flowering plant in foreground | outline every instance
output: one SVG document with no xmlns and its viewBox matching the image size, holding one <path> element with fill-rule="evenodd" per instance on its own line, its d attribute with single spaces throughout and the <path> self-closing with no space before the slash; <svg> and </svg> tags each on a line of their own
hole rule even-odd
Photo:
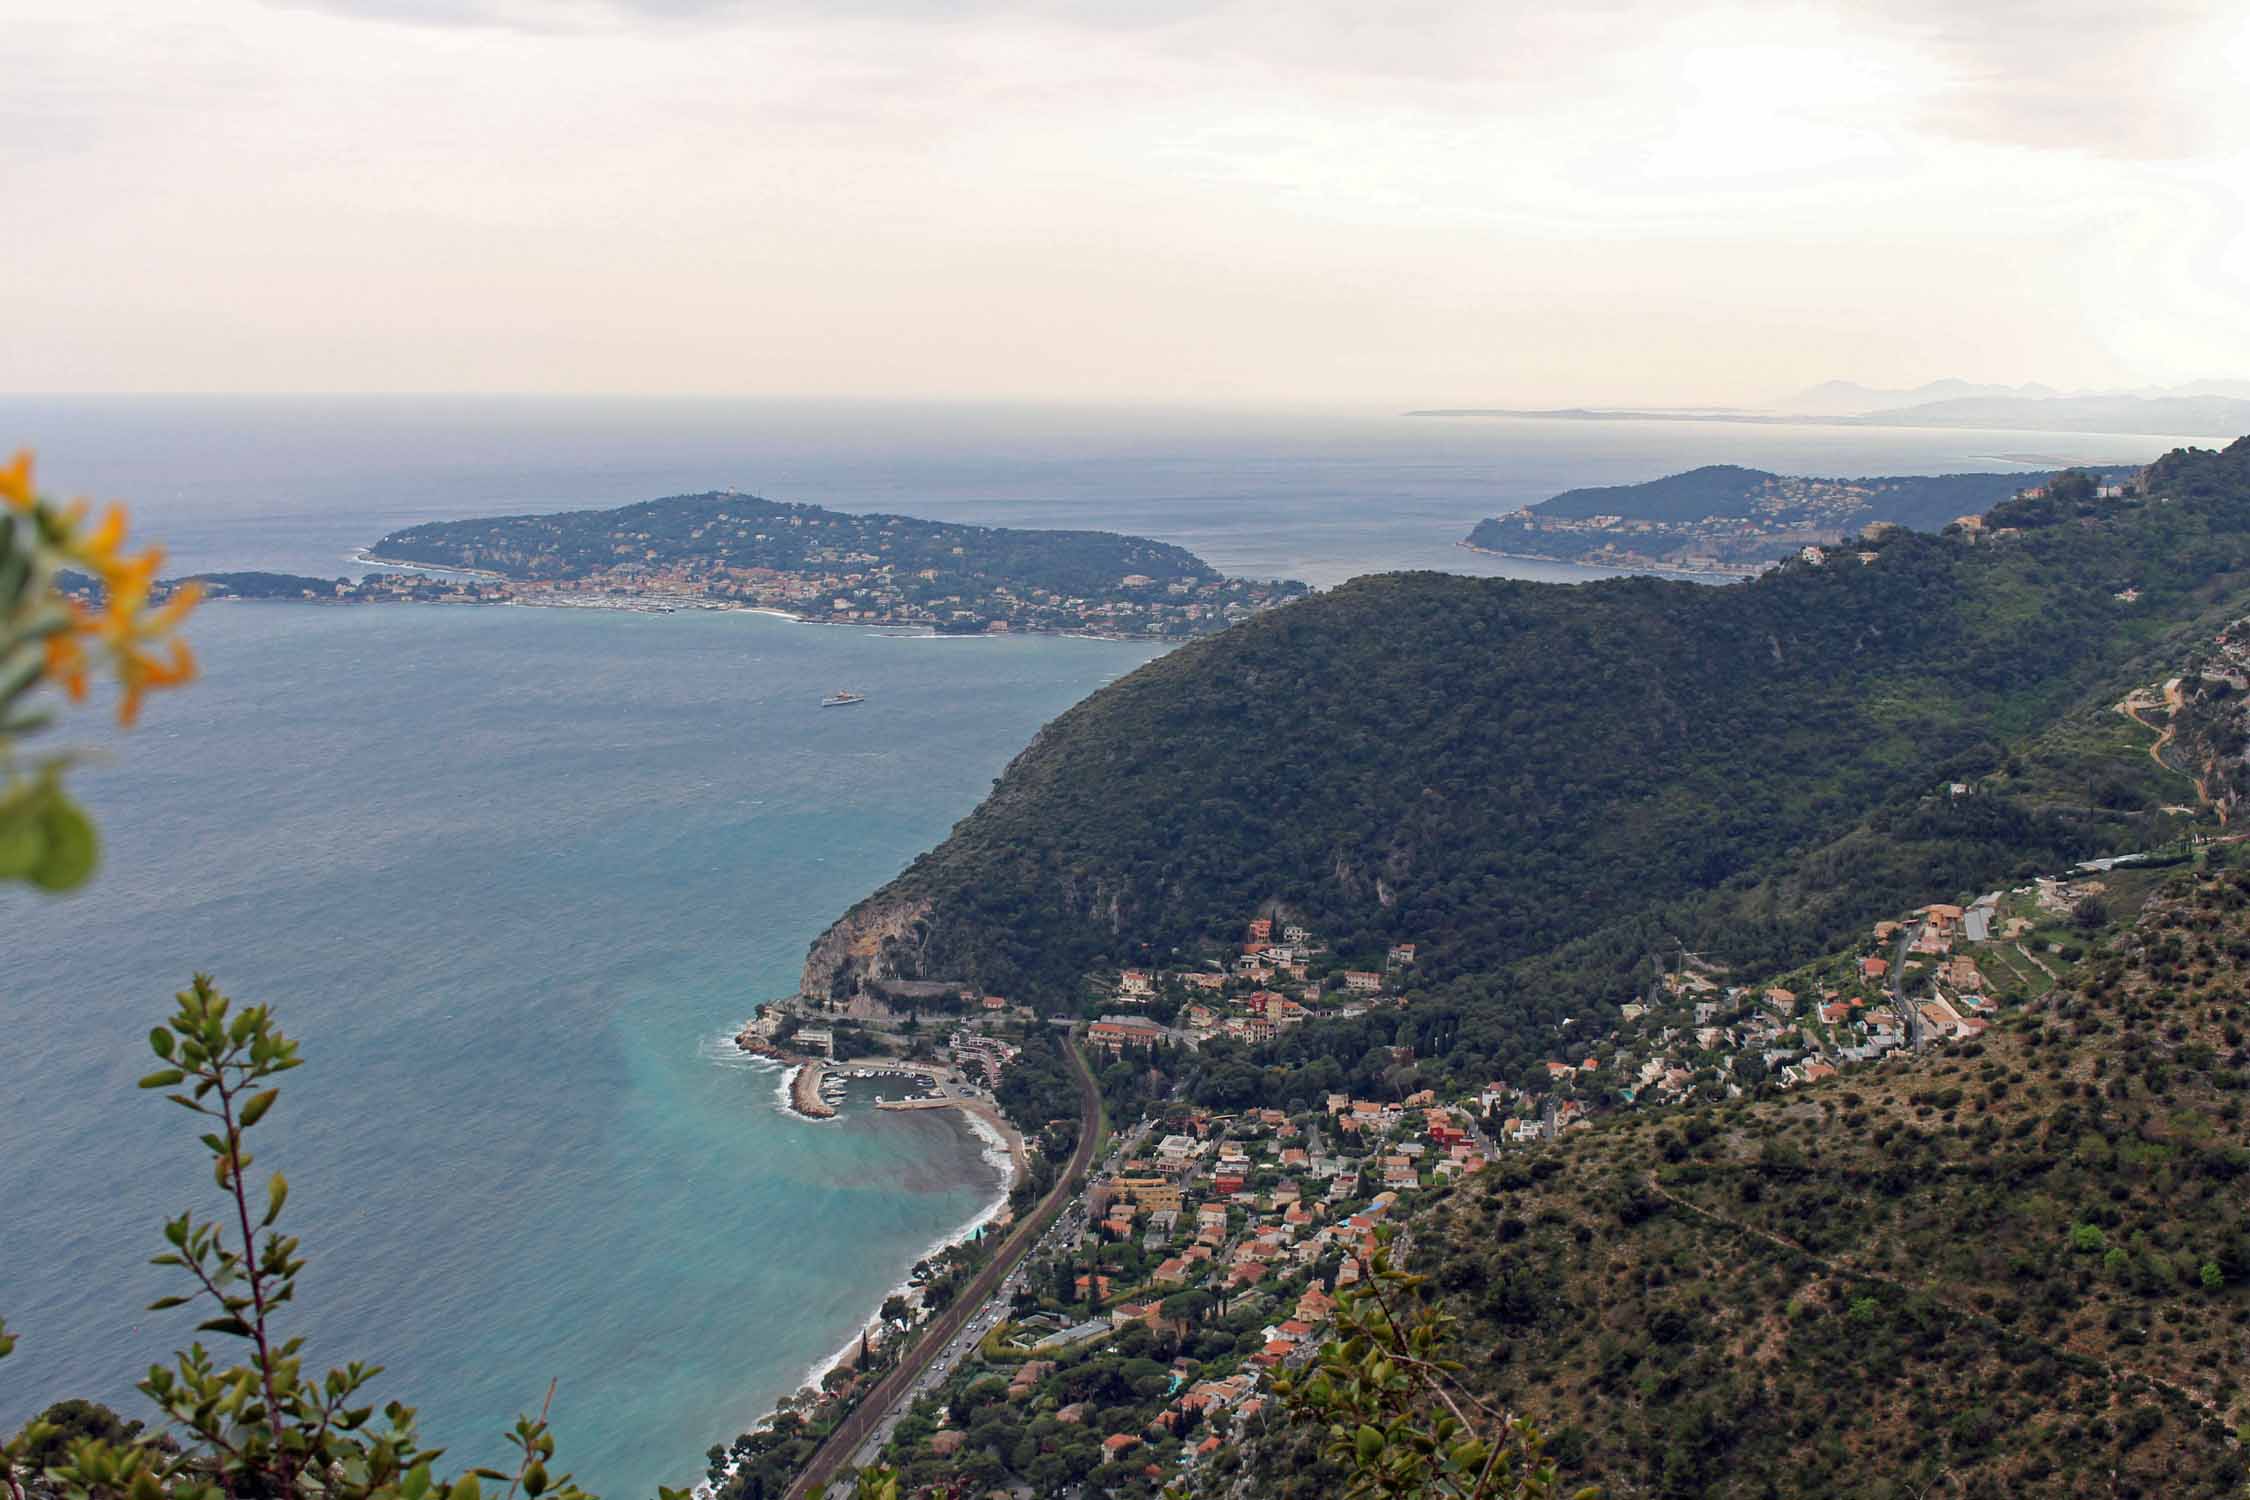
<svg viewBox="0 0 2250 1500">
<path fill-rule="evenodd" d="M 49 727 L 53 716 L 32 701 L 43 688 L 57 688 L 74 702 L 85 700 L 92 677 L 104 670 L 119 683 L 119 722 L 132 726 L 148 692 L 185 683 L 195 675 L 195 658 L 175 630 L 201 597 L 200 585 L 188 582 L 160 606 L 150 603 L 162 549 L 126 553 L 127 514 L 113 505 L 94 523 L 86 501 L 59 503 L 36 492 L 28 451 L 0 467 L 0 881 L 20 880 L 53 892 L 82 885 L 96 862 L 94 827 L 61 787 L 70 756 L 61 752 L 34 759 L 23 754 L 23 741 Z M 81 570 L 99 586 L 103 603 L 96 609 L 64 594 L 58 583 L 64 569 Z"/>
</svg>

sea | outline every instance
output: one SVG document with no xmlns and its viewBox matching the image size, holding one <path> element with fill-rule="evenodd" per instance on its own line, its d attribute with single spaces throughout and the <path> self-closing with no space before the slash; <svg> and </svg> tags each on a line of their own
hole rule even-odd
<svg viewBox="0 0 2250 1500">
<path fill-rule="evenodd" d="M 759 1001 L 790 992 L 809 943 L 831 919 L 947 834 L 1043 722 L 1158 653 L 1155 645 L 1063 637 L 940 639 L 749 614 L 214 603 L 191 621 L 205 676 L 119 736 L 90 708 L 49 739 L 84 752 L 73 782 L 103 828 L 104 865 L 90 888 L 62 899 L 0 890 L 0 1015 L 10 1092 L 0 1125 L 0 1314 L 21 1344 L 0 1367 L 0 1431 L 67 1395 L 146 1412 L 132 1385 L 196 1320 L 142 1307 L 178 1285 L 149 1264 L 165 1216 L 219 1206 L 187 1116 L 133 1087 L 150 1065 L 142 1037 L 196 971 L 244 1003 L 270 1003 L 308 1062 L 286 1078 L 252 1173 L 285 1169 L 308 1265 L 285 1321 L 315 1363 L 370 1360 L 461 1463 L 498 1461 L 507 1420 L 551 1397 L 561 1462 L 600 1495 L 640 1497 L 699 1477 L 708 1446 L 729 1441 L 832 1359 L 918 1259 L 989 1214 L 1003 1187 L 992 1149 L 947 1112 L 879 1114 L 858 1101 L 836 1122 L 801 1121 L 781 1108 L 779 1071 L 738 1055 L 728 1039 Z M 990 524 L 1122 529 L 1185 545 L 1225 571 L 1333 585 L 1361 573 L 1418 568 L 1578 582 L 1598 572 L 1470 553 L 1455 545 L 1477 520 L 1579 485 L 1626 482 L 1715 461 L 1835 476 L 2143 461 L 2175 443 L 2147 437 L 1658 422 L 1414 418 L 1382 411 L 684 400 L 0 397 L 0 449 L 34 446 L 47 488 L 130 501 L 137 531 L 167 544 L 173 571 L 257 568 L 342 577 L 383 533 L 421 520 L 602 506 L 723 487 L 785 500 Z M 818 707 L 839 686 L 867 695 L 853 708 Z"/>
</svg>

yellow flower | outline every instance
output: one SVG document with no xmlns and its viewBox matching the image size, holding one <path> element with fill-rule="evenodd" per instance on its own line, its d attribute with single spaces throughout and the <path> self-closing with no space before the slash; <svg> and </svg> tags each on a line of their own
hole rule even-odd
<svg viewBox="0 0 2250 1500">
<path fill-rule="evenodd" d="M 195 674 L 194 658 L 182 641 L 170 638 L 168 658 L 155 652 L 202 596 L 200 584 L 186 583 L 161 608 L 150 610 L 146 601 L 163 553 L 155 548 L 133 559 L 118 559 L 114 553 L 115 537 L 110 537 L 107 549 L 98 554 L 108 592 L 107 608 L 99 617 L 86 616 L 80 632 L 96 640 L 111 660 L 121 687 L 120 721 L 128 726 L 135 722 L 147 691 L 185 683 Z"/>
<path fill-rule="evenodd" d="M 117 669 L 123 692 L 120 703 L 120 722 L 129 727 L 136 722 L 143 696 L 148 690 L 176 686 L 191 680 L 196 670 L 195 660 L 185 642 L 175 638 L 170 641 L 169 662 L 136 648 L 126 648 L 117 654 Z"/>
<path fill-rule="evenodd" d="M 149 601 L 164 554 L 158 547 L 130 557 L 123 551 L 129 523 L 123 507 L 109 506 L 98 525 L 86 529 L 87 504 L 79 500 L 64 508 L 39 500 L 33 488 L 30 453 L 21 451 L 0 474 L 0 497 L 15 509 L 38 516 L 37 530 L 51 548 L 50 558 L 83 566 L 99 579 L 106 595 L 105 607 L 97 614 L 68 599 L 59 601 L 68 612 L 68 626 L 45 641 L 44 675 L 77 701 L 86 696 L 93 650 L 108 658 L 121 686 L 120 720 L 132 725 L 148 691 L 185 683 L 196 674 L 195 657 L 172 633 L 202 597 L 201 584 L 183 584 L 161 607 L 150 609 Z"/>
<path fill-rule="evenodd" d="M 73 601 L 65 601 L 72 615 L 71 627 L 48 637 L 45 646 L 44 676 L 61 686 L 73 701 L 83 701 L 87 691 L 88 663 L 82 640 L 91 630 L 91 616 Z"/>
<path fill-rule="evenodd" d="M 19 450 L 5 468 L 0 468 L 0 500 L 4 500 L 15 509 L 28 512 L 36 502 L 32 481 L 32 456 L 29 450 Z"/>
</svg>

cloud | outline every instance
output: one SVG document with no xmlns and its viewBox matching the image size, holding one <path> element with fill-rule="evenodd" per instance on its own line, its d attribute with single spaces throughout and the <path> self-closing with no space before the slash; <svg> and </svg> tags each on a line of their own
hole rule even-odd
<svg viewBox="0 0 2250 1500">
<path fill-rule="evenodd" d="M 2082 151 L 2129 160 L 2190 159 L 2239 138 L 2243 124 L 2236 70 L 2250 59 L 2250 11 L 2209 0 L 2122 4 L 2110 0 L 1776 0 L 1682 6 L 1669 0 L 1603 0 L 1566 7 L 1484 0 L 1413 0 L 1377 7 L 1337 0 L 778 0 L 271 0 L 274 4 L 366 21 L 423 27 L 471 27 L 549 34 L 825 26 L 842 30 L 1046 35 L 1059 45 L 1118 49 L 1120 64 L 1220 60 L 1317 95 L 1328 88 L 1407 83 L 1461 90 L 1464 109 L 1509 109 L 1490 89 L 1530 84 L 1536 98 L 1571 92 L 1590 102 L 1632 58 L 1713 43 L 1759 43 L 1775 30 L 1825 29 L 1843 54 L 1899 49 L 1919 56 L 1929 74 L 1927 93 L 1912 104 L 1910 123 L 1939 135 L 1984 143 Z"/>
<path fill-rule="evenodd" d="M 2098 0 L 1856 0 L 1866 18 L 1909 38 L 1941 66 L 1948 86 L 1930 105 L 1925 122 L 1939 131 L 1967 139 L 2033 147 L 2077 149 L 2130 160 L 2176 160 L 2196 157 L 2239 140 L 2243 123 L 2237 69 L 2250 34 L 2250 14 L 2239 6 L 2164 0 L 2125 5 Z"/>
<path fill-rule="evenodd" d="M 23 13 L 0 33 L 0 153 L 18 212 L 43 230 L 0 245 L 0 386 L 178 386 L 1107 391 L 1411 392 L 1418 402 L 1748 398 L 1838 374 L 1902 385 L 1955 370 L 2088 386 L 2209 374 L 2214 344 L 2185 330 L 2243 244 L 2211 202 L 2242 190 L 2223 154 L 2173 158 L 2239 123 L 2239 91 L 2177 86 L 2229 58 L 2225 19 L 2175 5 L 2138 32 L 2072 0 L 1966 18 L 1929 0 L 1614 0 L 1574 6 L 1305 0 L 909 5 L 887 0 L 215 0 L 169 9 L 136 0 L 7 0 Z M 2181 112 L 2143 116 L 2143 96 L 2169 98 Z"/>
<path fill-rule="evenodd" d="M 642 26 L 796 24 L 816 19 L 845 23 L 882 21 L 929 27 L 996 22 L 1064 23 L 1104 30 L 1134 30 L 1163 25 L 1213 8 L 1209 0 L 1153 0 L 1124 6 L 1108 0 L 1028 0 L 1004 5 L 975 0 L 269 0 L 276 6 L 377 22 L 423 26 L 494 28 L 539 33 L 629 29 Z"/>
</svg>

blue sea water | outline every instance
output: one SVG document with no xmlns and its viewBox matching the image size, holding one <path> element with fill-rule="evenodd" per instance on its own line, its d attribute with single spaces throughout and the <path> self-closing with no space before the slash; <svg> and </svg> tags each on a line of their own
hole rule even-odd
<svg viewBox="0 0 2250 1500">
<path fill-rule="evenodd" d="M 65 1393 L 133 1403 L 131 1380 L 190 1320 L 132 1311 L 165 1287 L 146 1264 L 159 1217 L 210 1196 L 183 1118 L 134 1089 L 141 1035 L 194 968 L 246 999 L 272 1000 L 309 1056 L 267 1131 L 312 1258 L 299 1317 L 316 1359 L 374 1358 L 465 1459 L 494 1457 L 498 1427 L 555 1379 L 564 1455 L 599 1492 L 624 1497 L 694 1477 L 704 1447 L 732 1436 L 845 1341 L 918 1255 L 991 1202 L 995 1171 L 957 1122 L 908 1113 L 803 1123 L 778 1109 L 777 1080 L 720 1045 L 756 1001 L 788 990 L 810 939 L 836 914 L 945 834 L 1039 725 L 1155 648 L 1075 639 L 914 640 L 742 614 L 650 616 L 551 610 L 217 605 L 193 621 L 207 677 L 118 740 L 81 715 L 71 733 L 103 754 L 78 780 L 109 841 L 106 867 L 89 891 L 59 902 L 0 892 L 0 1005 L 14 1090 L 0 1127 L 0 1312 L 24 1341 L 0 1370 L 0 1426 Z M 334 576 L 383 531 L 428 518 L 623 502 L 713 486 L 834 505 L 1003 524 L 1101 526 L 1177 540 L 1227 570 L 1316 581 L 1405 566 L 1582 579 L 1581 571 L 1478 557 L 1452 545 L 1476 519 L 1561 489 L 1730 460 L 1795 472 L 1898 472 L 2151 457 L 2158 439 L 1685 424 L 1459 423 L 1342 413 L 1103 411 L 656 402 L 71 400 L 0 397 L 0 446 L 34 442 L 56 487 L 126 497 L 183 568 L 266 567 Z M 819 711 L 818 696 L 847 684 L 870 695 L 862 708 Z"/>
<path fill-rule="evenodd" d="M 2150 437 L 1706 423 L 1412 418 L 1384 412 L 724 401 L 463 398 L 0 398 L 0 446 L 35 442 L 54 480 L 100 496 L 126 497 L 187 568 L 258 566 L 325 577 L 352 571 L 351 554 L 389 530 L 432 519 L 611 505 L 675 493 L 731 487 L 775 499 L 998 525 L 1111 528 L 1181 543 L 1229 573 L 1333 584 L 1362 572 L 1415 568 L 1583 581 L 1586 570 L 1479 556 L 1456 546 L 1477 520 L 1576 486 L 1630 482 L 1716 461 L 1822 475 L 2008 470 L 2085 461 L 2143 461 L 2176 444 Z"/>
<path fill-rule="evenodd" d="M 312 1252 L 299 1320 L 319 1359 L 379 1359 L 465 1453 L 560 1376 L 555 1415 L 585 1476 L 615 1495 L 693 1476 L 703 1448 L 740 1430 L 851 1335 L 916 1257 L 990 1204 L 1000 1181 L 976 1141 L 950 1115 L 853 1113 L 843 1124 L 801 1122 L 778 1108 L 778 1072 L 735 1058 L 723 1040 L 760 999 L 789 991 L 809 938 L 881 876 L 939 838 L 1036 724 L 1150 651 L 1091 641 L 896 639 L 745 614 L 663 616 L 499 609 L 332 610 L 233 604 L 196 618 L 208 678 L 160 705 L 78 784 L 108 836 L 108 864 L 88 893 L 59 902 L 7 895 L 4 993 L 15 1072 L 0 1193 L 9 1206 L 0 1303 L 24 1344 L 0 1370 L 0 1418 L 15 1420 L 55 1393 L 126 1394 L 142 1359 L 193 1325 L 184 1312 L 139 1314 L 164 1278 L 144 1266 L 160 1215 L 214 1198 L 185 1116 L 131 1086 L 151 1064 L 139 1039 L 193 970 L 209 970 L 237 998 L 273 1002 L 309 1057 L 261 1133 L 292 1182 L 291 1213 Z M 863 707 L 822 711 L 817 699 L 841 681 L 868 692 Z"/>
</svg>

